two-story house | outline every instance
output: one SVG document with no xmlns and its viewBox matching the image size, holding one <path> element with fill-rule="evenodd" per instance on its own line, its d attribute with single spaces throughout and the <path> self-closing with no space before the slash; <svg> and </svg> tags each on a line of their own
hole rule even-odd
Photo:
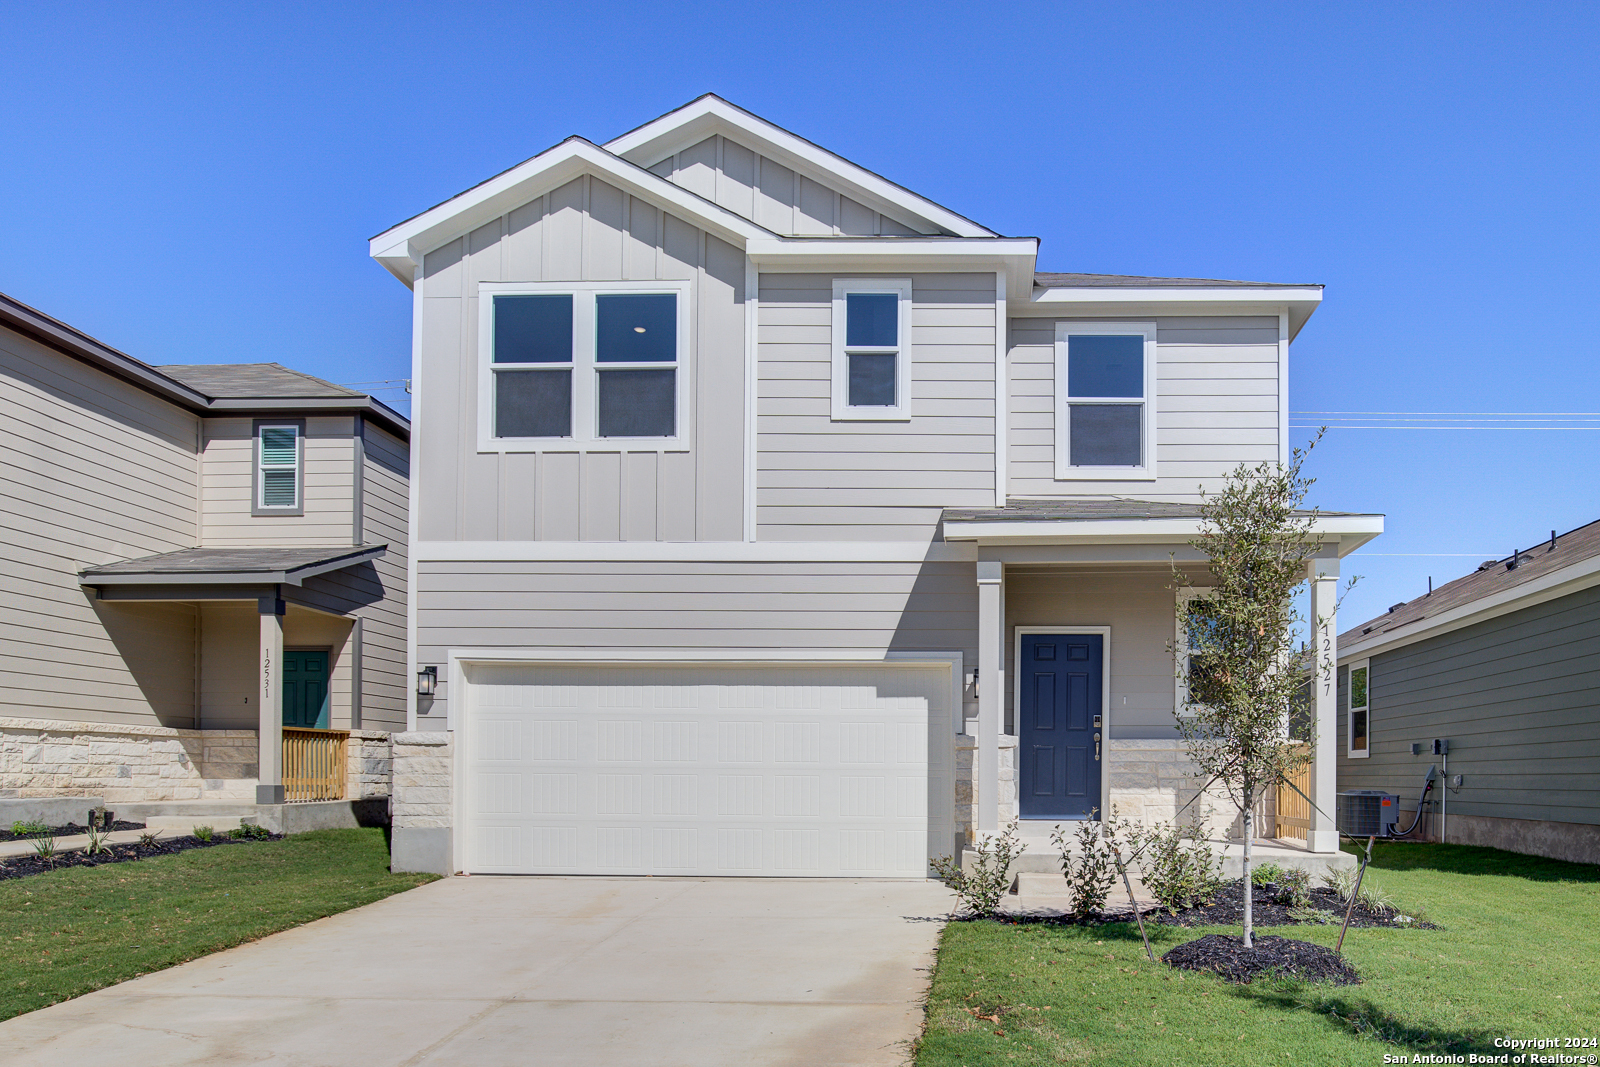
<svg viewBox="0 0 1600 1067">
<path fill-rule="evenodd" d="M 153 367 L 15 300 L 0 295 L 0 532 L 7 569 L 6 612 L 0 623 L 0 798 L 98 797 L 126 812 L 135 802 L 180 801 L 273 805 L 288 799 L 351 799 L 388 793 L 387 735 L 406 724 L 405 628 L 409 423 L 369 396 L 272 364 Z"/>
<path fill-rule="evenodd" d="M 1197 788 L 1176 730 L 1174 559 L 1203 575 L 1206 563 L 1191 550 L 1201 493 L 1239 463 L 1286 458 L 1288 346 L 1322 299 L 1320 286 L 1037 272 L 1038 240 L 1003 236 L 712 95 L 600 146 L 576 136 L 371 239 L 371 254 L 414 292 L 413 666 L 426 676 L 396 750 L 395 865 L 440 871 L 924 877 L 929 861 L 1018 816 L 1029 831 L 1106 812 L 1172 818 Z M 1339 558 L 1381 531 L 1380 516 L 1328 515 L 1311 577 L 1329 658 Z M 1333 813 L 1333 691 L 1316 692 L 1316 800 Z M 1320 817 L 1308 831 L 1311 850 L 1336 851 L 1333 825 Z"/>
</svg>

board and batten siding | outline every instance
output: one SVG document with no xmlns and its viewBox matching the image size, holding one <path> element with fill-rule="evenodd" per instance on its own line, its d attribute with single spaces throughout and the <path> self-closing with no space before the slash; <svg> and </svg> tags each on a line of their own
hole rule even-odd
<svg viewBox="0 0 1600 1067">
<path fill-rule="evenodd" d="M 911 541 L 930 539 L 945 507 L 986 507 L 994 504 L 995 279 L 993 274 L 913 274 L 911 417 L 909 421 L 832 421 L 832 290 L 834 277 L 863 277 L 843 270 L 837 274 L 762 274 L 760 278 L 757 438 L 757 539 L 780 541 L 854 540 Z"/>
<path fill-rule="evenodd" d="M 191 728 L 195 722 L 195 613 L 192 606 L 103 603 L 90 598 L 76 580 L 82 568 L 193 546 L 197 535 L 198 417 L 147 392 L 10 331 L 0 330 L 0 539 L 7 567 L 0 612 L 0 716 Z"/>
<path fill-rule="evenodd" d="M 352 544 L 354 532 L 354 419 L 349 414 L 305 417 L 303 515 L 252 515 L 253 465 L 255 456 L 254 421 L 251 417 L 205 418 L 201 490 L 202 527 L 202 547 L 337 546 Z"/>
<path fill-rule="evenodd" d="M 911 236 L 938 231 L 917 229 L 908 223 L 881 213 L 808 176 L 799 173 L 729 138 L 715 134 L 650 166 L 650 171 L 767 229 L 786 236 Z"/>
<path fill-rule="evenodd" d="M 977 590 L 973 563 L 751 563 L 623 562 L 591 563 L 423 562 L 418 565 L 417 592 L 426 608 L 418 617 L 418 663 L 443 664 L 450 650 L 527 649 L 555 650 L 670 649 L 663 659 L 692 660 L 696 652 L 814 649 L 856 652 L 961 651 L 968 663 L 976 663 Z M 430 716 L 443 716 L 451 679 L 443 677 Z"/>
<path fill-rule="evenodd" d="M 418 463 L 422 509 L 416 520 L 421 541 L 566 540 L 740 540 L 743 536 L 744 255 L 731 245 L 595 177 L 580 177 L 426 255 L 423 268 Z M 478 453 L 478 402 L 478 285 L 480 281 L 686 280 L 692 281 L 691 350 L 681 364 L 691 382 L 691 446 L 682 451 L 548 450 L 541 453 Z"/>
<path fill-rule="evenodd" d="M 1198 502 L 1200 485 L 1214 492 L 1227 472 L 1242 464 L 1278 459 L 1280 421 L 1287 414 L 1279 411 L 1279 323 L 1275 317 L 1216 317 L 1157 317 L 1157 352 L 1156 481 L 1076 481 L 1055 479 L 1055 318 L 1017 318 L 1010 320 L 1009 495 L 1015 498 L 1091 495 L 1116 495 L 1157 501 Z"/>
<path fill-rule="evenodd" d="M 1370 757 L 1347 758 L 1348 667 L 1339 668 L 1338 711 L 1338 789 L 1379 789 L 1399 794 L 1409 819 L 1429 765 L 1441 762 L 1430 750 L 1433 738 L 1449 738 L 1449 773 L 1464 775 L 1463 789 L 1448 796 L 1448 814 L 1600 825 L 1600 588 L 1591 588 L 1373 656 L 1369 684 Z M 1422 754 L 1413 757 L 1409 746 L 1422 742 Z"/>
</svg>

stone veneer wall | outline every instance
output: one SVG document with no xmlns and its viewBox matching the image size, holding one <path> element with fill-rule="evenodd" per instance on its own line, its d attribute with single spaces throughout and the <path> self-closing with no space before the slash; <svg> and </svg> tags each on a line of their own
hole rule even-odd
<svg viewBox="0 0 1600 1067">
<path fill-rule="evenodd" d="M 401 732 L 392 736 L 393 793 L 391 799 L 391 869 L 395 871 L 422 871 L 447 875 L 453 873 L 452 819 L 453 732 Z"/>
<path fill-rule="evenodd" d="M 347 797 L 353 799 L 388 796 L 392 793 L 392 743 L 390 733 L 381 731 L 352 730 L 347 746 Z"/>
<path fill-rule="evenodd" d="M 102 796 L 108 802 L 205 799 L 254 800 L 257 770 L 256 734 L 247 730 L 200 730 L 33 719 L 0 718 L 0 797 L 19 798 L 85 795 Z"/>
<path fill-rule="evenodd" d="M 1154 740 L 1115 739 L 1107 741 L 1105 771 L 1110 777 L 1109 802 L 1117 815 L 1146 825 L 1177 820 L 1186 825 L 1197 817 L 1208 839 L 1217 840 L 1237 836 L 1237 811 L 1221 787 L 1213 784 L 1204 797 L 1190 803 L 1204 781 L 1189 758 L 1182 740 Z"/>
</svg>

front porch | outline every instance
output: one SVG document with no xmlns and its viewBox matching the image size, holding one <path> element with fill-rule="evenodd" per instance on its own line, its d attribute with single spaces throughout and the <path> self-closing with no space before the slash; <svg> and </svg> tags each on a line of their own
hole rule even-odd
<svg viewBox="0 0 1600 1067">
<path fill-rule="evenodd" d="M 1200 532 L 1198 506 L 1114 500 L 1085 502 L 1024 502 L 994 510 L 945 512 L 945 540 L 974 542 L 977 550 L 978 617 L 977 718 L 968 719 L 958 753 L 971 781 L 956 819 L 967 845 L 1016 821 L 1029 848 L 1017 870 L 1055 871 L 1058 853 L 1047 838 L 1055 825 L 1111 813 L 1143 823 L 1190 822 L 1235 865 L 1242 819 L 1219 785 L 1209 787 L 1189 759 L 1173 712 L 1183 704 L 1174 654 L 1179 642 L 1174 565 L 1197 587 L 1206 585 L 1206 559 L 1188 543 Z M 1301 786 L 1314 803 L 1278 803 L 1270 795 L 1258 809 L 1261 847 L 1303 866 L 1343 865 L 1335 824 L 1335 706 L 1333 685 L 1320 679 L 1312 690 L 1303 740 L 1316 754 Z M 1335 605 L 1340 558 L 1382 531 L 1380 516 L 1323 515 L 1314 529 L 1321 541 L 1306 567 L 1319 658 L 1330 665 L 1337 660 Z"/>
</svg>

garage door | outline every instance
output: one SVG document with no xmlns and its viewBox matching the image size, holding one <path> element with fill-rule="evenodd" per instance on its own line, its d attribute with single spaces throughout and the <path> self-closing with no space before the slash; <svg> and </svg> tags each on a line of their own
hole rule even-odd
<svg viewBox="0 0 1600 1067">
<path fill-rule="evenodd" d="M 782 668 L 469 665 L 466 713 L 461 723 L 464 868 L 483 873 L 925 877 L 929 858 L 950 852 L 952 837 L 950 672 L 947 666 L 875 665 Z"/>
</svg>

